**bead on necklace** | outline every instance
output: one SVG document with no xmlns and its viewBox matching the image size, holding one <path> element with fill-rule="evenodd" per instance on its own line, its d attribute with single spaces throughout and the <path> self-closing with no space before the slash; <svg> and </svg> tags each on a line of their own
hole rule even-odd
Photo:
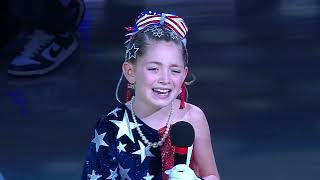
<svg viewBox="0 0 320 180">
<path fill-rule="evenodd" d="M 169 116 L 167 121 L 166 122 L 166 129 L 164 134 L 160 141 L 156 142 L 150 142 L 142 132 L 137 122 L 133 108 L 133 104 L 135 100 L 135 96 L 132 96 L 131 102 L 130 102 L 132 118 L 135 124 L 135 126 L 137 129 L 138 133 L 145 144 L 154 148 L 157 148 L 158 146 L 162 146 L 167 137 L 169 133 L 171 123 L 171 119 L 173 112 L 173 105 L 171 102 L 171 108 Z"/>
</svg>

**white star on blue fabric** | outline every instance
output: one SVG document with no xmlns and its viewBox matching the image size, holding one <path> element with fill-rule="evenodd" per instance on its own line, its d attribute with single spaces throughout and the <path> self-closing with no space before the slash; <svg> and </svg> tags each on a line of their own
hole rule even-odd
<svg viewBox="0 0 320 180">
<path fill-rule="evenodd" d="M 117 136 L 116 138 L 118 139 L 124 135 L 126 135 L 134 144 L 135 142 L 132 131 L 135 127 L 136 129 L 135 123 L 130 122 L 128 116 L 127 111 L 125 111 L 122 121 L 116 120 L 109 120 L 119 127 L 118 131 Z M 140 124 L 138 124 L 138 126 L 143 126 Z"/>
<path fill-rule="evenodd" d="M 125 147 L 127 144 L 122 144 L 119 140 L 119 146 L 118 144 L 117 149 L 119 150 L 119 154 L 122 152 L 120 151 L 126 152 Z"/>
<path fill-rule="evenodd" d="M 131 179 L 128 174 L 128 173 L 130 170 L 130 168 L 126 169 L 124 169 L 119 163 L 119 171 L 121 178 L 121 180 L 123 180 L 127 178 L 127 179 L 131 180 Z"/>
<path fill-rule="evenodd" d="M 109 112 L 107 116 L 110 116 L 108 115 L 112 114 L 116 117 L 118 117 L 117 113 L 120 109 L 121 111 L 121 109 L 117 107 L 118 108 L 116 108 L 112 111 L 110 113 Z"/>
<path fill-rule="evenodd" d="M 146 157 L 147 156 L 154 157 L 154 155 L 150 152 L 150 148 L 152 147 L 148 146 L 146 148 L 142 142 L 138 140 L 138 141 L 140 148 L 140 149 L 132 153 L 132 154 L 136 154 L 141 156 L 141 163 L 143 162 Z"/>
<path fill-rule="evenodd" d="M 94 171 L 93 169 L 91 174 L 88 174 L 88 176 L 90 179 L 91 180 L 98 180 L 101 176 L 102 178 L 102 175 L 96 174 L 95 173 L 95 169 Z"/>
<path fill-rule="evenodd" d="M 149 171 L 146 176 L 142 177 L 146 180 L 153 180 L 151 179 L 155 176 L 149 174 Z"/>
<path fill-rule="evenodd" d="M 105 178 L 108 179 L 116 180 L 116 177 L 118 177 L 117 171 L 117 167 L 113 172 L 110 168 L 110 171 L 109 169 L 110 173 L 109 177 Z"/>
<path fill-rule="evenodd" d="M 109 146 L 108 143 L 107 145 L 103 139 L 106 134 L 107 133 L 103 133 L 99 135 L 97 132 L 97 130 L 95 130 L 95 137 L 91 142 L 95 143 L 96 145 L 96 152 L 98 152 L 100 146 Z"/>
</svg>

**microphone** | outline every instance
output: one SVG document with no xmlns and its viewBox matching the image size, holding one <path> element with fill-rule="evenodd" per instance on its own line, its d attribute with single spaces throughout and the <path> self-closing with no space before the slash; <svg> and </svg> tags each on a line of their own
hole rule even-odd
<svg viewBox="0 0 320 180">
<path fill-rule="evenodd" d="M 195 134 L 193 126 L 189 123 L 184 121 L 180 121 L 172 125 L 172 128 L 170 132 L 170 139 L 173 146 L 175 146 L 174 165 L 174 166 L 180 164 L 189 164 L 187 163 L 188 155 L 188 147 L 192 146 L 193 142 L 194 142 Z"/>
</svg>

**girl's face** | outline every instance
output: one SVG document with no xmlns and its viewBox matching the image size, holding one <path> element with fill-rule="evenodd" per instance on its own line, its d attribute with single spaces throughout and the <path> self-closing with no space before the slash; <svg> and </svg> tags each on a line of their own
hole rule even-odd
<svg viewBox="0 0 320 180">
<path fill-rule="evenodd" d="M 178 45 L 173 42 L 159 41 L 153 42 L 149 45 L 148 45 L 144 55 L 140 57 L 138 57 L 136 65 L 134 65 L 133 70 L 135 86 L 135 93 L 137 105 L 139 104 L 149 108 L 161 108 L 168 105 L 175 99 L 176 99 L 181 90 L 181 86 L 184 81 L 188 71 L 187 66 L 185 68 L 182 53 L 182 49 Z"/>
</svg>

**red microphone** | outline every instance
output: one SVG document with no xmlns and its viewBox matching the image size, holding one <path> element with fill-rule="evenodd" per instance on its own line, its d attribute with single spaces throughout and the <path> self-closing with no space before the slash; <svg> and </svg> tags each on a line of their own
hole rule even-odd
<svg viewBox="0 0 320 180">
<path fill-rule="evenodd" d="M 194 141 L 195 135 L 193 126 L 189 123 L 184 121 L 180 121 L 172 125 L 172 128 L 170 132 L 170 139 L 173 146 L 175 146 L 174 165 L 174 166 L 178 164 L 186 164 L 188 151 L 188 147 L 192 146 L 192 145 Z"/>
</svg>

